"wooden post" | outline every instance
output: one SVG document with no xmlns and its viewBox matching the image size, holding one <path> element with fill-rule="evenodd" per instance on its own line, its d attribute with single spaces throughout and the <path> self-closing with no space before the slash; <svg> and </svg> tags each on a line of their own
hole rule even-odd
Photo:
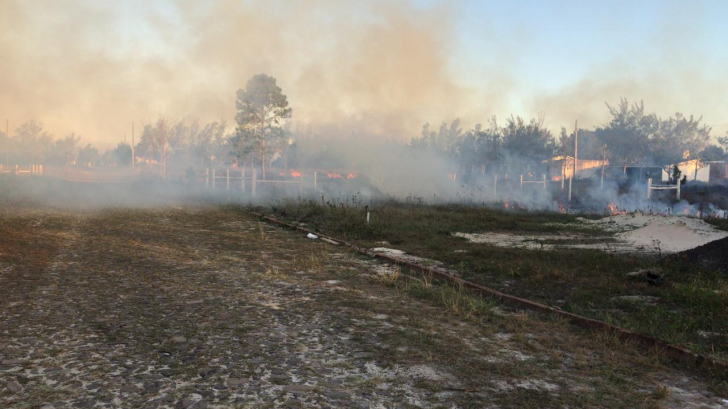
<svg viewBox="0 0 728 409">
<path fill-rule="evenodd" d="M 568 201 L 571 201 L 572 197 L 572 186 L 573 174 L 572 177 L 569 178 L 568 195 Z"/>
<path fill-rule="evenodd" d="M 676 197 L 678 201 L 681 199 L 681 182 L 678 178 L 677 183 L 677 192 Z"/>
<path fill-rule="evenodd" d="M 40 173 L 40 175 L 43 175 L 43 165 L 41 165 L 43 164 L 39 165 Z"/>
<path fill-rule="evenodd" d="M 213 168 L 212 173 L 212 186 L 213 190 L 215 189 L 216 185 L 216 169 Z"/>
<path fill-rule="evenodd" d="M 230 190 L 230 172 L 228 168 L 226 171 L 226 189 L 229 190 Z"/>
<path fill-rule="evenodd" d="M 205 171 L 205 186 L 208 187 L 209 187 L 209 181 L 210 183 L 209 176 L 209 168 L 206 168 Z"/>
<path fill-rule="evenodd" d="M 651 198 L 652 182 L 652 178 L 649 178 L 648 181 L 647 190 L 647 199 L 649 199 Z"/>
<path fill-rule="evenodd" d="M 577 121 L 575 121 L 575 145 L 574 162 L 574 166 L 573 177 L 577 177 L 578 161 L 578 128 Z"/>
<path fill-rule="evenodd" d="M 494 176 L 494 183 L 493 187 L 494 199 L 497 198 L 497 187 L 498 177 L 496 173 Z"/>
<path fill-rule="evenodd" d="M 547 186 L 547 184 L 546 176 L 544 173 L 543 176 L 543 186 L 545 190 Z"/>
<path fill-rule="evenodd" d="M 19 168 L 17 164 L 16 163 L 15 169 L 15 171 L 16 177 L 19 173 Z"/>
<path fill-rule="evenodd" d="M 254 197 L 256 196 L 257 182 L 257 168 L 253 167 L 252 182 L 251 189 L 253 198 Z"/>
<path fill-rule="evenodd" d="M 317 173 L 315 170 L 314 175 L 314 188 L 317 189 Z"/>
<path fill-rule="evenodd" d="M 520 189 L 522 189 L 523 185 L 523 174 L 521 174 L 520 177 Z"/>
<path fill-rule="evenodd" d="M 245 180 L 245 165 L 243 165 L 243 167 L 241 169 L 241 186 L 242 192 L 244 192 L 246 191 Z"/>
<path fill-rule="evenodd" d="M 605 147 L 603 151 L 603 158 L 602 165 L 601 178 L 600 189 L 604 190 L 603 189 L 603 185 L 605 169 L 606 155 L 606 145 L 604 145 Z"/>
</svg>

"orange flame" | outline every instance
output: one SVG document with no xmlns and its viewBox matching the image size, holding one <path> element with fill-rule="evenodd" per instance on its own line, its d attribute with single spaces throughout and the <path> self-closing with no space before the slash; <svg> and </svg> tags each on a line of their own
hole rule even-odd
<svg viewBox="0 0 728 409">
<path fill-rule="evenodd" d="M 607 205 L 610 215 L 614 215 L 625 214 L 628 212 L 625 210 L 619 210 L 617 206 L 613 203 L 609 203 L 608 206 Z"/>
</svg>

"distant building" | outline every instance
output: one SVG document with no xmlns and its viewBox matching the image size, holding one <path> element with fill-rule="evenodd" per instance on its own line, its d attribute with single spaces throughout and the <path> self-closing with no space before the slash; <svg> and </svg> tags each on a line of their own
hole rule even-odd
<svg viewBox="0 0 728 409">
<path fill-rule="evenodd" d="M 682 175 L 686 177 L 687 181 L 696 181 L 708 183 L 720 183 L 728 181 L 728 163 L 725 161 L 716 161 L 704 162 L 697 159 L 681 162 L 677 164 L 678 168 L 682 173 Z"/>
<path fill-rule="evenodd" d="M 557 156 L 545 161 L 548 165 L 548 171 L 552 180 L 570 179 L 574 174 L 574 165 L 575 159 L 571 156 Z M 576 174 L 576 178 L 588 178 L 600 174 L 602 167 L 610 165 L 608 160 L 595 159 L 584 159 L 578 158 L 576 162 L 578 167 Z"/>
</svg>

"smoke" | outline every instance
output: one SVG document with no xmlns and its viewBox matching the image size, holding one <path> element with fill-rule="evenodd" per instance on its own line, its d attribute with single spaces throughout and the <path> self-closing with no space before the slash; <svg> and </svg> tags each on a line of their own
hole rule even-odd
<svg viewBox="0 0 728 409">
<path fill-rule="evenodd" d="M 89 1 L 2 0 L 0 47 L 0 112 L 9 116 L 14 127 L 28 118 L 38 118 L 57 137 L 74 130 L 86 140 L 108 148 L 131 133 L 131 122 L 151 122 L 160 115 L 181 119 L 189 116 L 206 120 L 234 117 L 234 93 L 253 75 L 264 72 L 274 76 L 289 98 L 296 121 L 315 125 L 325 133 L 363 131 L 378 135 L 412 135 L 428 118 L 461 116 L 473 107 L 473 91 L 458 84 L 447 70 L 453 20 L 448 5 L 421 8 L 407 2 L 374 1 L 357 4 L 313 0 L 298 2 L 245 2 L 226 0 L 207 2 L 179 1 L 124 2 L 102 5 Z"/>
</svg>

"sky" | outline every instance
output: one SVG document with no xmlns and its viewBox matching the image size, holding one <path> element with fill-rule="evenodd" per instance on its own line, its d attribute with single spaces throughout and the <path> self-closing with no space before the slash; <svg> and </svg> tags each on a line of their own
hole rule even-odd
<svg viewBox="0 0 728 409">
<path fill-rule="evenodd" d="M 648 111 L 666 117 L 678 112 L 702 117 L 718 137 L 728 132 L 728 23 L 728 1 L 473 1 L 406 0 L 353 2 L 317 0 L 285 1 L 223 0 L 132 0 L 121 2 L 82 0 L 0 0 L 0 118 L 9 119 L 11 131 L 29 118 L 41 121 L 57 138 L 73 132 L 104 149 L 130 137 L 132 121 L 137 127 L 160 118 L 208 121 L 225 118 L 233 128 L 236 92 L 251 76 L 263 72 L 275 77 L 292 105 L 294 126 L 313 128 L 314 132 L 348 135 L 354 132 L 405 142 L 418 134 L 423 124 L 461 119 L 466 128 L 495 116 L 543 117 L 554 133 L 578 120 L 581 128 L 593 129 L 609 120 L 605 103 L 616 104 L 622 98 L 644 102 Z"/>
</svg>

